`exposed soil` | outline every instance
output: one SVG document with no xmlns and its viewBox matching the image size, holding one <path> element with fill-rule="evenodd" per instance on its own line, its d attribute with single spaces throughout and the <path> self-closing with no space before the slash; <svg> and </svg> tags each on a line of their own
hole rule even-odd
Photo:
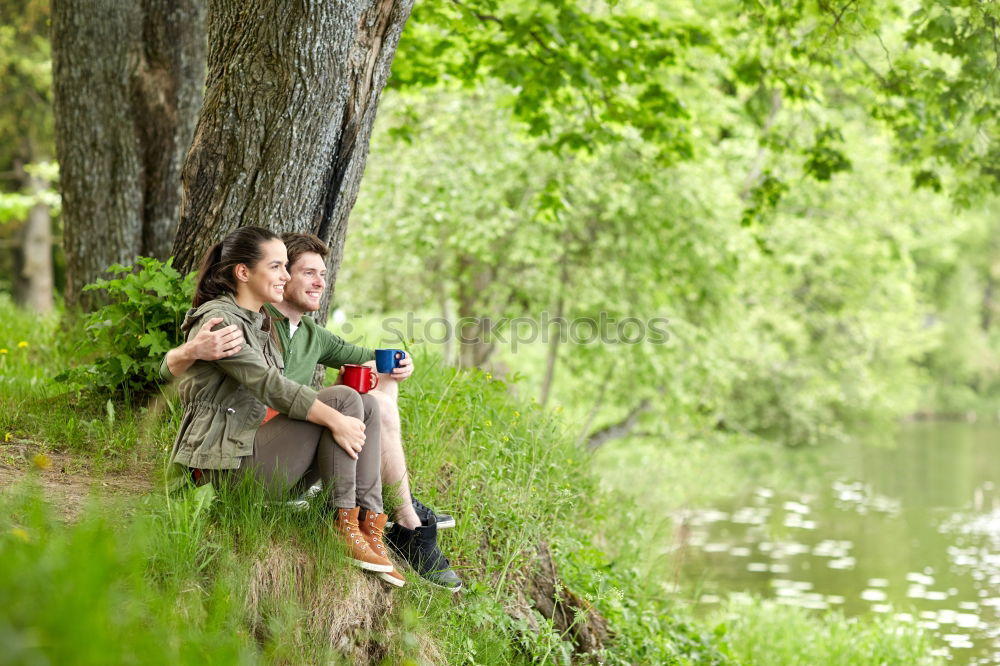
<svg viewBox="0 0 1000 666">
<path fill-rule="evenodd" d="M 33 480 L 39 483 L 45 497 L 64 520 L 74 521 L 89 501 L 95 500 L 99 502 L 134 498 L 152 491 L 154 474 L 149 465 L 135 465 L 123 470 L 107 471 L 100 469 L 87 459 L 78 455 L 50 450 L 28 440 L 17 440 L 7 443 L 0 443 L 0 493 L 8 493 L 22 481 Z"/>
</svg>

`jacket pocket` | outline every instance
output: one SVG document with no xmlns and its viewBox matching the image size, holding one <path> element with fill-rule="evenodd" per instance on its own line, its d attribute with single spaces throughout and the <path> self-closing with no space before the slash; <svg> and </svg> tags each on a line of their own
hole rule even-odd
<svg viewBox="0 0 1000 666">
<path fill-rule="evenodd" d="M 218 406 L 210 403 L 198 402 L 190 405 L 188 413 L 184 418 L 179 436 L 178 452 L 188 454 L 188 457 L 197 457 L 201 459 L 220 460 L 223 456 L 223 449 L 222 445 L 225 437 L 226 423 Z"/>
<path fill-rule="evenodd" d="M 253 454 L 253 444 L 256 432 L 266 413 L 265 407 L 241 388 L 240 394 L 243 399 L 228 405 L 222 411 L 225 421 L 225 446 L 229 455 L 236 457 L 241 457 Z"/>
</svg>

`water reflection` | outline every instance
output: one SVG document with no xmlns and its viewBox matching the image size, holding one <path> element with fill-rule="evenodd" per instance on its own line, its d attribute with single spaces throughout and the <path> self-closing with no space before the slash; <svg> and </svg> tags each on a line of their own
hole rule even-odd
<svg viewBox="0 0 1000 666">
<path fill-rule="evenodd" d="M 936 636 L 936 653 L 963 664 L 1000 664 L 1000 491 L 994 479 L 1000 478 L 1000 450 L 995 445 L 1000 430 L 964 425 L 916 425 L 905 432 L 894 451 L 861 446 L 831 451 L 831 459 L 818 472 L 828 480 L 808 493 L 774 488 L 752 487 L 712 509 L 687 512 L 682 519 L 691 530 L 682 558 L 682 576 L 700 591 L 699 602 L 704 606 L 716 605 L 734 593 L 751 592 L 814 610 L 840 609 L 847 614 L 890 613 L 900 621 L 917 623 Z"/>
</svg>

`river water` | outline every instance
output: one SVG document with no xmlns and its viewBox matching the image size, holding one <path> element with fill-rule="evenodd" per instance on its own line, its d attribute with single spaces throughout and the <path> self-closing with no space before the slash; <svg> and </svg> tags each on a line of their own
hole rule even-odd
<svg viewBox="0 0 1000 666">
<path fill-rule="evenodd" d="M 674 519 L 684 524 L 682 545 L 676 554 L 681 586 L 695 599 L 699 610 L 708 611 L 731 595 L 748 592 L 816 610 L 837 609 L 849 616 L 883 612 L 924 626 L 934 638 L 936 652 L 958 664 L 1000 664 L 1000 428 L 955 423 L 911 424 L 901 430 L 894 447 L 861 444 L 832 446 L 821 452 L 813 468 L 802 474 L 810 482 L 783 488 L 748 485 L 708 508 L 684 511 Z"/>
</svg>

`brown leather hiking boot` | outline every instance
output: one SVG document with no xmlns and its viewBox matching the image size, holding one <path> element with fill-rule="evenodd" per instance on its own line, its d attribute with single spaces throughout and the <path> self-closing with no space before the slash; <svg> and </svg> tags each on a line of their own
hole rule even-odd
<svg viewBox="0 0 1000 666">
<path fill-rule="evenodd" d="M 395 569 L 390 572 L 380 572 L 376 574 L 379 578 L 396 587 L 401 587 L 405 585 L 407 579 L 397 570 Z"/>
<path fill-rule="evenodd" d="M 375 554 L 384 558 L 388 561 L 388 552 L 382 541 L 384 527 L 388 518 L 387 514 L 379 513 L 369 510 L 365 510 L 360 519 L 360 529 L 371 551 Z M 391 571 L 379 573 L 380 578 L 395 586 L 400 587 L 405 584 L 405 578 L 395 569 Z"/>
<path fill-rule="evenodd" d="M 393 565 L 384 555 L 374 552 L 369 546 L 365 535 L 360 528 L 358 522 L 359 506 L 352 509 L 337 508 L 334 527 L 338 534 L 347 546 L 349 559 L 354 565 L 369 571 L 385 573 L 393 571 Z"/>
</svg>

